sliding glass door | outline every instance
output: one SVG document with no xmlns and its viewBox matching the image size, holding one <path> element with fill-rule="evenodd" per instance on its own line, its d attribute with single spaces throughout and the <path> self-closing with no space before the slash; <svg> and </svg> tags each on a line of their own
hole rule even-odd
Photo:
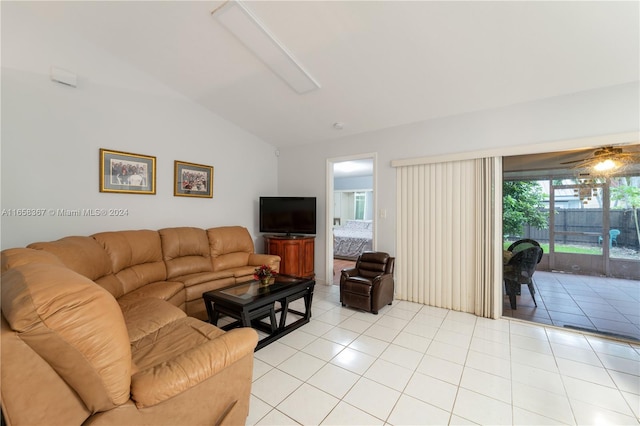
<svg viewBox="0 0 640 426">
<path fill-rule="evenodd" d="M 591 179 L 571 182 L 567 181 L 551 181 L 550 211 L 554 212 L 549 218 L 549 266 L 550 270 L 590 275 L 598 275 L 617 278 L 640 279 L 640 250 L 638 243 L 640 236 L 638 225 L 638 209 L 640 205 L 640 176 L 629 175 L 611 178 Z"/>
<path fill-rule="evenodd" d="M 607 199 L 607 185 L 594 180 L 585 180 L 576 182 L 575 180 L 556 180 L 550 182 L 550 211 L 555 213 L 550 215 L 549 268 L 558 271 L 590 275 L 609 275 L 609 246 L 603 243 L 603 235 L 608 234 L 608 203 L 602 201 Z"/>
<path fill-rule="evenodd" d="M 610 178 L 584 179 L 566 178 L 511 181 L 518 183 L 524 188 L 538 187 L 543 194 L 542 198 L 549 201 L 541 204 L 546 207 L 537 209 L 537 214 L 545 217 L 547 226 L 531 226 L 531 219 L 536 216 L 524 208 L 527 203 L 521 203 L 517 212 L 530 220 L 523 228 L 521 235 L 509 235 L 505 246 L 519 238 L 531 238 L 540 242 L 546 254 L 538 269 L 571 273 L 581 275 L 590 275 L 632 279 L 640 279 L 639 215 L 640 203 L 640 175 L 628 175 Z M 508 211 L 505 207 L 505 221 L 509 220 Z M 531 196 L 530 192 L 521 196 Z"/>
</svg>

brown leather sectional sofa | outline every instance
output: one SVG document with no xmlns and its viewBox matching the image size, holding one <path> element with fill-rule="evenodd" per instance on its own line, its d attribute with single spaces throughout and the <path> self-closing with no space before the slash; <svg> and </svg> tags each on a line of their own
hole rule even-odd
<svg viewBox="0 0 640 426">
<path fill-rule="evenodd" d="M 0 394 L 4 418 L 8 425 L 75 425 L 244 424 L 248 411 L 253 363 L 253 351 L 257 343 L 257 333 L 252 329 L 237 329 L 225 332 L 205 322 L 206 312 L 202 298 L 203 292 L 250 280 L 256 267 L 266 263 L 278 270 L 279 256 L 256 254 L 248 231 L 242 227 L 224 227 L 205 229 L 181 227 L 165 229 L 105 232 L 86 237 L 74 236 L 51 242 L 32 243 L 26 248 L 7 249 L 2 252 L 1 302 L 2 306 Z"/>
</svg>

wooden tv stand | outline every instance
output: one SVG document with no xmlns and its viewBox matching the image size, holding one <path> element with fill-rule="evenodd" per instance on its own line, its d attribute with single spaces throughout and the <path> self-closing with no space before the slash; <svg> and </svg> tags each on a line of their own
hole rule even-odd
<svg viewBox="0 0 640 426">
<path fill-rule="evenodd" d="M 291 275 L 299 277 L 312 278 L 315 276 L 314 269 L 314 252 L 315 236 L 295 235 L 291 236 L 277 235 L 264 235 L 266 254 L 277 255 L 281 257 L 280 269 L 280 273 L 286 275 Z"/>
</svg>

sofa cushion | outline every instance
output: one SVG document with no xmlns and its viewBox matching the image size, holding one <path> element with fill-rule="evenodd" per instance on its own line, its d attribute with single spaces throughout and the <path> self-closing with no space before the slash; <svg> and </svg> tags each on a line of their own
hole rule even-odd
<svg viewBox="0 0 640 426">
<path fill-rule="evenodd" d="M 57 257 L 68 267 L 72 270 L 92 280 L 106 289 L 116 298 L 124 294 L 123 284 L 116 278 L 112 271 L 111 260 L 104 248 L 93 237 L 71 236 L 56 241 L 31 243 L 28 247 L 33 249 L 42 250 L 53 254 Z"/>
<path fill-rule="evenodd" d="M 3 273 L 12 268 L 22 265 L 33 263 L 38 263 L 56 265 L 62 266 L 63 264 L 61 260 L 52 254 L 45 252 L 27 248 L 13 248 L 4 250 L 1 253 L 1 272 Z"/>
<path fill-rule="evenodd" d="M 88 279 L 63 266 L 32 263 L 11 268 L 2 275 L 1 295 L 2 312 L 13 330 L 19 333 L 19 337 L 52 366 L 56 371 L 77 393 L 91 412 L 109 410 L 129 400 L 131 377 L 131 351 L 124 319 L 116 300 L 105 290 Z"/>
<path fill-rule="evenodd" d="M 154 332 L 148 334 L 140 339 L 131 342 L 132 359 L 136 364 L 140 371 L 147 369 L 155 365 L 165 362 L 195 346 L 224 334 L 224 331 L 212 325 L 190 317 L 185 317 L 167 324 Z"/>
<path fill-rule="evenodd" d="M 12 330 L 4 316 L 0 315 L 1 320 L 0 339 L 0 357 L 2 364 L 0 381 L 2 388 L 2 402 L 3 416 L 8 420 L 6 425 L 81 425 L 91 413 L 73 388 L 63 381 L 54 369 L 28 345 L 20 338 L 19 334 Z M 1 423 L 5 424 L 4 418 Z"/>
<path fill-rule="evenodd" d="M 166 267 L 162 255 L 160 236 L 157 231 L 145 230 L 138 230 L 134 231 L 127 231 L 105 232 L 92 235 L 104 248 L 111 260 L 113 272 L 122 283 L 125 294 L 151 283 L 166 280 Z"/>
<path fill-rule="evenodd" d="M 225 271 L 211 272 L 205 272 L 190 274 L 182 276 L 178 276 L 173 278 L 175 280 L 184 283 L 186 288 L 201 284 L 219 281 L 233 276 L 233 272 L 226 270 Z"/>
<path fill-rule="evenodd" d="M 50 242 L 38 242 L 30 244 L 27 247 L 39 250 L 43 250 L 51 253 L 58 257 L 68 268 L 92 280 L 93 280 L 112 273 L 111 260 L 102 246 L 94 239 L 90 237 L 76 236 L 71 236 Z"/>
<path fill-rule="evenodd" d="M 204 309 L 204 303 L 201 295 L 205 292 L 219 289 L 233 285 L 237 282 L 235 278 L 231 272 L 225 272 L 226 277 L 212 281 L 207 282 L 199 284 L 192 285 L 185 288 L 186 294 L 186 302 L 194 301 L 198 301 L 202 303 L 202 309 Z M 187 310 L 190 316 L 192 316 Z"/>
<path fill-rule="evenodd" d="M 254 349 L 258 339 L 257 333 L 251 328 L 236 329 L 226 333 L 216 327 L 193 318 L 187 317 L 167 325 L 153 334 L 133 343 L 132 348 L 133 358 L 141 370 L 132 377 L 131 397 L 139 408 L 150 407 L 171 398 L 219 373 L 248 354 Z M 234 386 L 234 383 L 226 383 L 227 386 Z"/>
<path fill-rule="evenodd" d="M 181 306 L 185 303 L 184 287 L 183 283 L 172 281 L 162 281 L 158 282 L 150 283 L 142 287 L 128 293 L 117 300 L 122 305 L 124 305 L 140 299 L 153 298 L 171 302 L 174 306 Z"/>
<path fill-rule="evenodd" d="M 129 337 L 131 342 L 139 340 L 148 335 L 154 333 L 161 328 L 174 321 L 186 317 L 185 312 L 168 302 L 154 298 L 139 299 L 119 301 L 120 306 L 123 314 Z"/>
<path fill-rule="evenodd" d="M 205 229 L 189 227 L 177 227 L 158 230 L 161 240 L 163 258 L 166 264 L 168 280 L 180 276 L 191 275 L 195 273 L 213 271 L 209 251 L 209 243 Z"/>
<path fill-rule="evenodd" d="M 219 227 L 207 229 L 207 233 L 209 241 L 210 251 L 214 271 L 218 271 L 248 265 L 249 255 L 254 252 L 254 246 L 250 234 L 246 228 L 239 226 L 229 226 L 227 227 Z"/>
</svg>

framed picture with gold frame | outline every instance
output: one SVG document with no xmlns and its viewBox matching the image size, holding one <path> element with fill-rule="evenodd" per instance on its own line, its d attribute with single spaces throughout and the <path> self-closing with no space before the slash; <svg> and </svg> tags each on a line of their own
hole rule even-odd
<svg viewBox="0 0 640 426">
<path fill-rule="evenodd" d="M 126 193 L 141 194 L 156 194 L 156 157 L 152 156 L 110 150 L 106 149 L 100 149 L 100 192 Z"/>
<path fill-rule="evenodd" d="M 198 197 L 203 198 L 213 198 L 213 174 L 214 170 L 212 166 L 184 162 L 176 160 L 174 170 L 174 196 Z"/>
</svg>

